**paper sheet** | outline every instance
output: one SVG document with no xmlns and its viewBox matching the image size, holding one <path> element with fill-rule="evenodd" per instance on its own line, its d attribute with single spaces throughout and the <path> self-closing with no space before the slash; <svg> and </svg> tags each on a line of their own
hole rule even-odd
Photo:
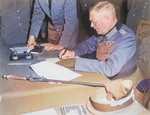
<svg viewBox="0 0 150 115">
<path fill-rule="evenodd" d="M 63 115 L 91 115 L 86 108 L 85 105 L 67 105 L 69 106 L 65 106 L 61 108 L 60 107 L 62 114 Z"/>
<path fill-rule="evenodd" d="M 24 114 L 21 115 L 58 115 L 55 110 L 54 108 L 50 108 L 50 109 L 43 110 L 35 112 Z"/>
<path fill-rule="evenodd" d="M 32 69 L 36 72 L 36 74 L 42 77 L 42 76 L 49 79 L 60 80 L 68 81 L 78 77 L 82 75 L 81 74 L 74 72 L 73 71 L 69 69 L 54 63 L 47 61 L 43 61 L 35 64 L 30 65 Z"/>
<path fill-rule="evenodd" d="M 55 63 L 61 60 L 58 58 L 50 58 L 45 60 L 48 61 Z"/>
</svg>

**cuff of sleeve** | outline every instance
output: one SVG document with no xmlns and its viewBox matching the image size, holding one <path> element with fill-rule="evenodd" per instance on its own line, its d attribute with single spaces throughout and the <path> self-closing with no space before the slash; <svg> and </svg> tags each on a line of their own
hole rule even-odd
<svg viewBox="0 0 150 115">
<path fill-rule="evenodd" d="M 77 48 L 73 48 L 75 49 L 71 50 L 75 52 L 75 56 L 80 56 L 80 53 L 78 49 Z"/>
</svg>

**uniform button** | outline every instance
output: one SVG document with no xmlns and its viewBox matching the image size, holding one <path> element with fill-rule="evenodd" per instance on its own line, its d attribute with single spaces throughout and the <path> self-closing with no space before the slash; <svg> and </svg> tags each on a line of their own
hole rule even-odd
<svg viewBox="0 0 150 115">
<path fill-rule="evenodd" d="M 17 18 L 20 19 L 20 17 Z"/>
<path fill-rule="evenodd" d="M 83 5 L 86 7 L 87 5 L 88 4 Z"/>
<path fill-rule="evenodd" d="M 61 7 L 60 10 L 62 9 Z"/>
<path fill-rule="evenodd" d="M 19 12 L 19 10 L 16 11 Z"/>
<path fill-rule="evenodd" d="M 141 17 L 146 17 L 144 15 Z"/>
<path fill-rule="evenodd" d="M 59 31 L 59 29 L 56 30 Z"/>
<path fill-rule="evenodd" d="M 143 7 L 146 8 L 146 6 Z"/>
<path fill-rule="evenodd" d="M 144 3 L 147 4 L 147 2 Z"/>
<path fill-rule="evenodd" d="M 145 12 L 144 10 L 143 12 Z"/>
<path fill-rule="evenodd" d="M 21 25 L 21 23 L 18 24 Z"/>
<path fill-rule="evenodd" d="M 135 14 L 132 15 L 135 16 Z"/>
</svg>

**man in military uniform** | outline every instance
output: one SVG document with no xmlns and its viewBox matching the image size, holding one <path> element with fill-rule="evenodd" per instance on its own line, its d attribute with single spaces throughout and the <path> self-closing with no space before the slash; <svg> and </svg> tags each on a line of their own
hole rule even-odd
<svg viewBox="0 0 150 115">
<path fill-rule="evenodd" d="M 150 0 L 128 0 L 129 4 L 128 7 L 129 5 L 129 11 L 127 17 L 127 25 L 130 29 L 131 28 L 136 34 L 137 28 L 138 23 L 141 18 L 148 19 L 150 19 Z"/>
<path fill-rule="evenodd" d="M 28 46 L 32 45 L 36 45 L 35 39 L 38 36 L 40 28 L 45 17 L 45 15 L 47 15 L 49 19 L 48 29 L 48 33 L 52 33 L 49 35 L 54 37 L 51 40 L 51 41 L 55 42 L 53 41 L 59 42 L 58 43 L 51 46 L 46 49 L 47 51 L 52 50 L 60 50 L 64 48 L 72 49 L 76 44 L 76 40 L 78 33 L 78 20 L 77 13 L 76 0 L 36 0 L 34 5 L 34 9 L 32 18 L 32 22 L 30 30 L 30 35 L 28 41 Z M 55 40 L 53 39 L 54 38 L 57 38 Z"/>
<path fill-rule="evenodd" d="M 31 16 L 32 10 L 32 5 L 34 1 L 35 0 L 0 0 L 0 44 L 5 44 L 9 45 L 12 44 L 17 44 L 21 43 L 26 44 L 28 36 L 28 34 L 30 23 Z"/>
<path fill-rule="evenodd" d="M 114 5 L 106 1 L 104 2 L 97 2 L 91 6 L 89 11 L 90 15 L 89 19 L 91 22 L 91 27 L 93 27 L 96 31 L 98 35 L 98 36 L 93 35 L 92 37 L 82 42 L 75 47 L 72 51 L 69 50 L 68 49 L 64 55 L 64 50 L 60 51 L 59 57 L 63 59 L 69 58 L 73 58 L 75 56 L 81 56 L 86 54 L 91 55 L 93 55 L 93 59 L 81 58 L 77 58 L 75 62 L 74 70 L 81 71 L 100 73 L 111 79 L 115 79 L 122 78 L 132 75 L 137 69 L 136 63 L 137 65 L 136 44 L 136 38 L 134 32 L 125 25 L 119 21 L 118 20 L 116 16 L 116 13 Z"/>
</svg>

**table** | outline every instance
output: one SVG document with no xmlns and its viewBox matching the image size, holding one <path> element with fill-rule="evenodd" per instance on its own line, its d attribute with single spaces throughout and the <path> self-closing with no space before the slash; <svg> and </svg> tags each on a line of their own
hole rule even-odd
<svg viewBox="0 0 150 115">
<path fill-rule="evenodd" d="M 95 90 L 99 89 L 99 87 L 93 87 L 80 85 L 70 84 L 50 84 L 46 82 L 31 82 L 27 81 L 11 80 L 6 80 L 1 77 L 0 78 L 0 95 L 2 98 L 0 104 L 0 114 L 3 115 L 18 115 L 33 112 L 51 108 L 54 108 L 58 114 L 59 115 L 61 115 L 60 108 L 67 105 L 86 104 L 86 103 L 90 96 Z M 11 52 L 9 50 L 7 46 L 0 46 L 0 75 L 6 74 L 8 73 L 16 75 L 25 76 L 33 73 L 33 72 L 29 67 L 29 65 L 18 66 L 14 65 L 5 65 L 9 62 L 8 57 L 9 56 Z M 81 72 L 82 76 L 78 78 L 74 79 L 74 81 L 90 82 L 95 83 L 105 83 L 109 81 L 110 80 L 101 74 L 97 73 L 95 73 Z"/>
<path fill-rule="evenodd" d="M 0 95 L 2 98 L 0 104 L 0 114 L 5 115 L 18 115 L 22 114 L 41 110 L 51 108 L 55 108 L 59 115 L 60 113 L 60 107 L 67 105 L 78 104 L 85 104 L 90 95 L 98 88 L 86 86 L 77 85 L 69 84 L 51 84 L 43 82 L 34 82 L 24 81 L 10 80 L 6 80 L 1 77 L 0 78 Z M 10 74 L 22 76 L 26 76 L 31 74 L 34 73 L 29 66 L 30 65 L 7 65 L 8 61 L 9 63 L 9 58 L 8 58 L 11 53 L 8 46 L 0 46 L 0 75 L 1 76 L 5 74 Z M 83 73 L 83 76 L 76 79 L 75 80 L 75 81 L 96 82 L 104 83 L 108 81 L 108 80 L 105 76 L 99 77 L 102 75 L 100 74 Z"/>
</svg>

